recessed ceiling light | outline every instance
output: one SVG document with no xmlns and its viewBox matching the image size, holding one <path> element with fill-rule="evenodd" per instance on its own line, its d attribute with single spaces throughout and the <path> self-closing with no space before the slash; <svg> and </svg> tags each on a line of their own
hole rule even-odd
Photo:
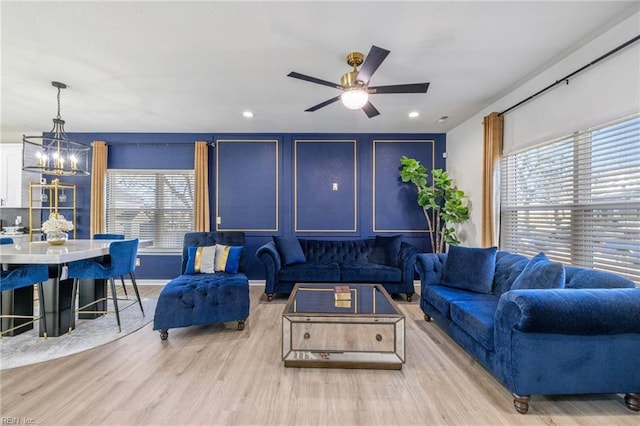
<svg viewBox="0 0 640 426">
<path fill-rule="evenodd" d="M 438 120 L 437 118 L 436 123 L 442 123 L 446 121 L 449 117 L 448 115 L 445 115 L 441 116 Z"/>
<path fill-rule="evenodd" d="M 419 116 L 420 115 L 419 112 L 415 111 L 412 111 L 407 115 L 411 118 L 415 118 Z"/>
<path fill-rule="evenodd" d="M 249 111 L 244 111 L 243 114 L 243 116 L 247 118 L 251 118 L 255 116 L 254 115 L 253 112 Z"/>
</svg>

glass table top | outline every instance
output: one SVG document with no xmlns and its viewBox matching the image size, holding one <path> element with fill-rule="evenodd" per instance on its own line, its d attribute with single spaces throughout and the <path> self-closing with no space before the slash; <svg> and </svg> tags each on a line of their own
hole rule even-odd
<svg viewBox="0 0 640 426">
<path fill-rule="evenodd" d="M 360 315 L 399 315 L 389 296 L 380 284 L 326 284 L 304 283 L 296 286 L 284 313 L 313 314 Z M 347 297 L 343 292 L 339 300 L 336 296 L 336 287 L 348 287 Z"/>
</svg>

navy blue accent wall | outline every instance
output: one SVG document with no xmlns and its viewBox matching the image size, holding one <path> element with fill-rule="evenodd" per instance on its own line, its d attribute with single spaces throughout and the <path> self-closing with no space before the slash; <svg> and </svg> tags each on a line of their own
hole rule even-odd
<svg viewBox="0 0 640 426">
<path fill-rule="evenodd" d="M 158 280 L 171 278 L 180 274 L 181 268 L 181 254 L 174 255 L 140 255 L 138 256 L 141 260 L 140 266 L 137 267 L 135 274 L 137 279 L 158 279 Z"/>
<path fill-rule="evenodd" d="M 193 169 L 194 165 L 194 151 L 195 149 L 193 144 L 144 144 L 129 145 L 123 144 L 113 145 L 109 144 L 108 151 L 108 168 L 115 169 L 144 169 L 148 170 L 159 169 L 188 170 Z"/>
<path fill-rule="evenodd" d="M 374 172 L 373 177 L 373 204 L 374 232 L 388 232 L 407 233 L 424 232 L 425 226 L 425 218 L 422 209 L 417 203 L 417 191 L 413 185 L 403 183 L 399 175 L 401 167 L 399 159 L 404 155 L 418 160 L 429 170 L 435 168 L 436 150 L 436 144 L 434 140 L 415 140 L 411 141 L 399 140 L 380 139 L 373 141 Z M 404 214 L 398 214 L 399 206 Z M 395 185 L 391 186 L 394 181 Z"/>
<path fill-rule="evenodd" d="M 255 257 L 255 250 L 276 235 L 295 235 L 301 238 L 351 239 L 402 233 L 405 241 L 429 251 L 425 217 L 416 202 L 416 193 L 411 184 L 403 184 L 399 177 L 401 155 L 417 158 L 428 168 L 445 168 L 446 134 L 249 134 L 180 133 L 154 134 L 122 133 L 75 133 L 70 138 L 89 144 L 96 140 L 105 141 L 109 148 L 108 167 L 122 169 L 193 169 L 194 141 L 212 142 L 209 157 L 210 212 L 212 229 L 237 229 L 246 231 L 246 265 L 249 279 L 264 279 L 264 268 Z M 180 252 L 173 255 L 143 255 L 135 276 L 141 279 L 171 279 L 180 273 Z M 89 238 L 90 177 L 64 179 L 78 185 L 78 238 Z M 333 191 L 333 183 L 338 183 L 338 191 Z M 216 216 L 220 216 L 222 222 L 216 225 Z"/>
<path fill-rule="evenodd" d="M 329 233 L 346 232 L 353 233 L 357 232 L 357 177 L 356 140 L 308 140 L 300 139 L 294 141 L 294 205 L 294 231 L 298 233 L 318 233 L 325 232 Z"/>
<path fill-rule="evenodd" d="M 220 221 L 212 221 L 218 231 L 231 231 L 236 230 L 274 232 L 278 231 L 278 171 L 279 167 L 278 154 L 279 140 L 220 139 L 215 141 L 216 159 L 214 166 L 216 184 L 212 187 L 216 192 L 217 217 Z"/>
</svg>

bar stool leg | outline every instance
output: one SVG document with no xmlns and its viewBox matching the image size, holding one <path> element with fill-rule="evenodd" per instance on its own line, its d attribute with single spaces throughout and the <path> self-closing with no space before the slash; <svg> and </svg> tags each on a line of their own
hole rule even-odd
<svg viewBox="0 0 640 426">
<path fill-rule="evenodd" d="M 120 333 L 121 331 L 121 326 L 119 314 L 119 313 L 116 290 L 115 281 L 113 277 L 110 277 L 109 280 L 110 280 L 112 295 L 114 306 L 115 313 L 119 330 Z"/>
<path fill-rule="evenodd" d="M 129 274 L 132 282 L 135 293 L 140 307 L 143 317 L 145 316 L 144 310 L 142 305 L 141 300 L 135 279 L 135 277 L 133 273 L 131 273 Z"/>
<path fill-rule="evenodd" d="M 126 298 L 128 298 L 128 295 L 125 283 L 124 276 L 120 276 L 121 281 L 123 290 Z"/>
</svg>

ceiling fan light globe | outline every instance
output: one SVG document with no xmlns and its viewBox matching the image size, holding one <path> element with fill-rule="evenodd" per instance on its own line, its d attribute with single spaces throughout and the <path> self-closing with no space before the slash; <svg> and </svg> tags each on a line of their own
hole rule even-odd
<svg viewBox="0 0 640 426">
<path fill-rule="evenodd" d="M 368 91 L 358 88 L 344 90 L 346 91 L 341 95 L 341 100 L 344 106 L 349 109 L 361 109 L 368 101 L 369 94 L 366 92 Z"/>
</svg>

